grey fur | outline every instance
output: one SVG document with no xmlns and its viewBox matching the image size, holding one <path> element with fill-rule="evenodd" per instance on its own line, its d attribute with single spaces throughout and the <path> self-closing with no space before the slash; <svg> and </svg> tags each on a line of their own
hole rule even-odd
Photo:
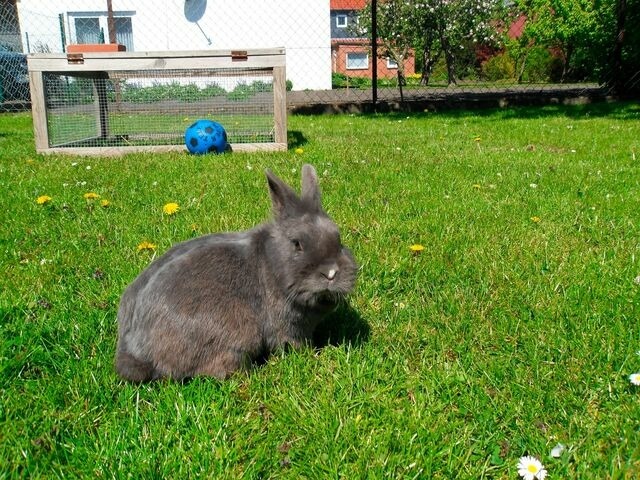
<svg viewBox="0 0 640 480">
<path fill-rule="evenodd" d="M 342 246 L 338 229 L 322 208 L 317 176 L 313 166 L 304 165 L 302 169 L 302 193 L 300 197 L 287 185 L 270 171 L 266 172 L 272 203 L 274 220 L 244 232 L 212 234 L 177 244 L 147 267 L 123 292 L 118 313 L 119 332 L 116 356 L 116 370 L 123 378 L 137 382 L 165 378 L 181 379 L 202 375 L 224 378 L 280 347 L 288 345 L 298 347 L 309 342 L 316 326 L 353 289 L 358 268 L 350 251 Z"/>
</svg>

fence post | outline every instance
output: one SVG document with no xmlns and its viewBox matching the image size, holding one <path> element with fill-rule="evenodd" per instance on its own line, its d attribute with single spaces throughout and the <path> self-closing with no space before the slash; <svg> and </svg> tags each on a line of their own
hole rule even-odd
<svg viewBox="0 0 640 480">
<path fill-rule="evenodd" d="M 63 52 L 66 52 L 66 38 L 64 22 L 64 15 L 65 14 L 61 13 L 58 16 L 58 20 L 60 32 L 61 43 Z"/>
<path fill-rule="evenodd" d="M 377 27 L 377 0 L 371 0 L 371 13 L 372 29 L 371 27 L 372 43 L 372 106 L 374 114 L 377 110 L 377 97 L 378 93 L 377 88 Z"/>
<path fill-rule="evenodd" d="M 107 0 L 107 11 L 108 15 L 107 19 L 108 35 L 108 43 L 114 44 L 117 43 L 116 31 L 115 26 L 114 12 L 113 11 L 112 0 Z"/>
</svg>

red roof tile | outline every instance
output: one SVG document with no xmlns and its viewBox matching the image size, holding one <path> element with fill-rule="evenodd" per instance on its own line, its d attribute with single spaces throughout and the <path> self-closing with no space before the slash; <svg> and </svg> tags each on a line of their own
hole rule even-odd
<svg viewBox="0 0 640 480">
<path fill-rule="evenodd" d="M 364 8 L 367 4 L 367 0 L 330 0 L 330 10 L 360 10 Z"/>
</svg>

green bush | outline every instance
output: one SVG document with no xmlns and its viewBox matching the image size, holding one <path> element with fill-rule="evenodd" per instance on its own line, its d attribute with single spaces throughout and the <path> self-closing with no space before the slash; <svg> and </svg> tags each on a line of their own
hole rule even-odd
<svg viewBox="0 0 640 480">
<path fill-rule="evenodd" d="M 227 91 L 216 83 L 212 83 L 203 88 L 201 92 L 203 98 L 209 98 L 217 96 L 226 95 Z"/>
<path fill-rule="evenodd" d="M 240 83 L 227 95 L 227 99 L 235 101 L 241 101 L 246 100 L 251 97 L 254 93 L 250 86 L 245 83 Z"/>
<path fill-rule="evenodd" d="M 446 62 L 443 55 L 441 55 L 433 66 L 429 80 L 429 85 L 440 84 L 448 84 L 448 78 Z"/>
<path fill-rule="evenodd" d="M 526 60 L 525 67 L 522 74 L 521 81 L 533 83 L 550 81 L 551 75 L 551 69 L 553 58 L 549 50 L 543 47 L 532 47 L 529 51 Z"/>
<path fill-rule="evenodd" d="M 455 52 L 455 59 L 454 70 L 457 80 L 477 80 L 480 68 L 479 67 L 477 54 L 473 44 L 469 42 L 465 42 L 461 47 L 465 47 Z"/>
<path fill-rule="evenodd" d="M 150 86 L 145 86 L 133 83 L 134 84 L 127 83 L 123 84 L 120 92 L 122 100 L 126 102 L 143 103 L 187 97 L 183 92 L 187 91 L 193 96 L 196 91 L 198 91 L 198 87 L 194 85 L 181 86 L 177 81 L 170 84 L 155 83 Z M 115 99 L 115 92 L 109 92 L 109 98 Z"/>
<path fill-rule="evenodd" d="M 146 103 L 164 100 L 173 100 L 178 99 L 192 102 L 227 94 L 226 90 L 214 82 L 202 88 L 195 84 L 191 84 L 183 85 L 177 82 L 173 82 L 169 84 L 156 83 L 150 86 L 145 86 L 135 83 L 126 83 L 122 82 L 119 88 L 119 94 L 122 101 L 136 103 Z M 111 88 L 107 94 L 110 101 L 114 101 L 116 97 L 116 93 L 115 88 Z"/>
<path fill-rule="evenodd" d="M 362 77 L 349 77 L 348 82 L 350 87 L 355 88 L 360 88 L 362 89 L 371 87 L 372 83 L 370 78 Z"/>
<path fill-rule="evenodd" d="M 341 73 L 337 73 L 335 72 L 333 73 L 332 74 L 332 88 L 342 88 L 346 87 L 347 83 L 347 76 Z"/>
<path fill-rule="evenodd" d="M 490 58 L 482 64 L 482 75 L 484 79 L 491 81 L 495 81 L 511 79 L 515 78 L 515 66 L 513 61 L 509 55 L 505 53 L 502 53 Z"/>
<path fill-rule="evenodd" d="M 422 80 L 422 75 L 419 73 L 413 73 L 415 74 L 406 75 L 405 77 L 407 86 L 420 86 L 421 78 Z"/>
<path fill-rule="evenodd" d="M 371 78 L 361 77 L 350 77 L 344 74 L 338 73 L 332 73 L 332 88 L 359 88 L 361 89 L 370 88 L 372 84 Z"/>
<path fill-rule="evenodd" d="M 66 82 L 60 82 L 58 91 L 56 93 L 65 104 L 73 105 L 74 104 L 86 104 L 91 103 L 95 100 L 94 95 L 94 86 L 91 80 L 83 78 L 79 78 Z"/>
<path fill-rule="evenodd" d="M 255 93 L 272 92 L 273 90 L 273 84 L 271 83 L 266 82 L 258 80 L 249 85 L 250 89 Z"/>
<path fill-rule="evenodd" d="M 255 81 L 250 84 L 240 83 L 227 95 L 227 99 L 235 101 L 241 101 L 246 100 L 251 97 L 257 93 L 268 92 L 273 92 L 273 84 L 260 81 Z"/>
</svg>

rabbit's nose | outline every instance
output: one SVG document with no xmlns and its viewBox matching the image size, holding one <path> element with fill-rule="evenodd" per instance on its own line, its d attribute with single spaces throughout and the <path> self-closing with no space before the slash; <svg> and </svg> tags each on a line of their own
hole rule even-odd
<svg viewBox="0 0 640 480">
<path fill-rule="evenodd" d="M 336 277 L 338 270 L 336 266 L 330 268 L 326 271 L 322 272 L 322 275 L 330 281 L 334 280 L 335 276 Z"/>
</svg>

